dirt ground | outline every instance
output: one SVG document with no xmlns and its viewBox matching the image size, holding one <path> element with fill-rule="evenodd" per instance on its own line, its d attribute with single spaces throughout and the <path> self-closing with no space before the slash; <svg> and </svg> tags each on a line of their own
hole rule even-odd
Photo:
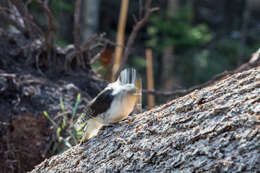
<svg viewBox="0 0 260 173">
<path fill-rule="evenodd" d="M 66 108 L 71 108 L 75 101 L 77 94 L 81 92 L 82 98 L 79 107 L 80 112 L 90 99 L 96 95 L 101 90 L 105 87 L 106 82 L 98 77 L 90 68 L 82 69 L 73 68 L 67 72 L 64 67 L 65 54 L 57 50 L 53 52 L 55 58 L 50 62 L 46 62 L 43 49 L 40 41 L 30 40 L 21 35 L 6 33 L 0 30 L 0 170 L 4 172 L 24 172 L 32 170 L 34 166 L 38 164 L 46 158 L 50 157 L 49 151 L 53 141 L 53 132 L 50 128 L 51 124 L 43 115 L 43 111 L 47 111 L 50 115 L 54 116 L 60 111 L 59 98 L 62 97 Z"/>
<path fill-rule="evenodd" d="M 48 142 L 48 138 L 50 138 L 51 134 L 51 130 L 50 130 L 48 121 L 42 116 L 38 116 L 37 118 L 32 115 L 26 114 L 21 114 L 11 121 L 11 125 L 7 131 L 2 135 L 1 150 L 1 156 L 0 167 L 3 172 L 21 172 L 32 169 L 35 165 L 39 163 L 46 158 Z"/>
</svg>

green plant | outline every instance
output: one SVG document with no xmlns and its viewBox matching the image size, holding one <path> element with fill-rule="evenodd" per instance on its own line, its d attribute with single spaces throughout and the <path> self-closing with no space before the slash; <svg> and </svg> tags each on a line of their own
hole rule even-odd
<svg viewBox="0 0 260 173">
<path fill-rule="evenodd" d="M 83 133 L 83 129 L 82 128 L 78 128 L 77 123 L 76 114 L 80 100 L 81 95 L 79 94 L 78 93 L 77 98 L 75 104 L 71 111 L 66 111 L 62 97 L 60 97 L 60 101 L 61 113 L 56 116 L 55 118 L 51 118 L 47 112 L 45 110 L 43 113 L 45 117 L 49 120 L 55 129 L 56 130 L 56 134 L 57 140 L 54 145 L 53 150 L 54 153 L 58 152 L 59 153 L 64 151 L 73 146 L 77 144 L 81 138 Z M 81 117 L 85 116 L 84 115 L 83 113 L 80 117 Z"/>
<path fill-rule="evenodd" d="M 172 68 L 172 74 L 165 80 L 172 80 L 169 78 L 175 78 L 178 83 L 177 85 L 188 87 L 203 81 L 207 79 L 212 76 L 212 73 L 205 72 L 211 64 L 210 53 L 206 48 L 212 40 L 213 35 L 210 31 L 209 26 L 205 23 L 197 23 L 197 24 L 193 22 L 193 11 L 189 5 L 181 8 L 173 15 L 165 13 L 156 14 L 150 18 L 149 25 L 147 28 L 147 32 L 149 37 L 145 45 L 153 49 L 154 60 L 159 63 L 155 63 L 155 75 L 160 76 L 157 72 L 163 71 L 165 67 L 156 66 L 156 64 L 163 64 L 163 58 L 165 57 L 165 53 L 167 53 L 168 48 L 172 48 L 173 52 L 173 56 L 169 57 L 171 58 L 168 64 L 168 68 Z M 155 86 L 158 87 L 164 87 L 164 83 L 162 86 Z"/>
<path fill-rule="evenodd" d="M 171 45 L 175 47 L 175 51 L 180 52 L 185 52 L 188 48 L 192 48 L 196 46 L 205 44 L 209 42 L 212 38 L 211 34 L 206 24 L 202 24 L 192 25 L 192 15 L 191 10 L 189 6 L 182 8 L 175 16 L 167 15 L 169 14 L 164 15 L 160 15 L 152 16 L 150 20 L 150 24 L 148 28 L 147 27 L 147 32 L 150 38 L 146 43 L 147 46 L 152 47 L 156 49 L 161 52 L 167 47 Z"/>
</svg>

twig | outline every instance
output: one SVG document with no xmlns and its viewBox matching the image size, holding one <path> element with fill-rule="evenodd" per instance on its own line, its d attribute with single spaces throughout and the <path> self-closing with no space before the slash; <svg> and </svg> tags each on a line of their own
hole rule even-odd
<svg viewBox="0 0 260 173">
<path fill-rule="evenodd" d="M 139 22 L 138 21 L 136 15 L 133 14 L 132 16 L 135 23 Z"/>
<path fill-rule="evenodd" d="M 54 46 L 54 40 L 55 32 L 56 28 L 54 20 L 55 20 L 53 15 L 49 7 L 48 8 L 48 4 L 49 0 L 44 0 L 44 2 L 42 2 L 39 0 L 38 1 L 42 6 L 44 10 L 45 14 L 47 18 L 48 24 L 48 29 L 47 31 L 45 40 L 47 45 L 47 49 L 50 51 Z"/>
<path fill-rule="evenodd" d="M 49 66 L 54 65 L 51 62 L 55 57 L 52 58 L 53 54 L 53 49 L 55 48 L 54 43 L 55 32 L 56 30 L 55 19 L 48 5 L 49 1 L 50 0 L 44 0 L 42 3 L 42 0 L 37 0 L 37 1 L 42 7 L 44 11 L 45 15 L 47 19 L 48 24 L 47 31 L 45 34 L 45 43 L 47 54 L 47 62 Z M 39 67 L 37 67 L 40 73 L 43 75 Z M 38 55 L 38 59 L 39 61 L 39 57 Z"/>
<path fill-rule="evenodd" d="M 91 36 L 86 42 L 83 46 L 81 52 L 82 50 L 82 53 L 86 52 L 97 47 L 97 46 L 94 46 L 90 47 L 92 42 L 97 41 L 99 41 L 104 43 L 105 46 L 103 47 L 101 51 L 94 56 L 90 61 L 90 64 L 93 64 L 99 59 L 102 52 L 103 51 L 105 50 L 107 44 L 112 45 L 116 47 L 120 47 L 124 48 L 124 46 L 116 44 L 116 43 L 106 38 L 104 38 L 104 34 L 99 35 L 95 34 Z M 100 43 L 96 44 L 99 46 L 103 44 L 98 44 Z"/>
<path fill-rule="evenodd" d="M 106 41 L 105 44 L 100 52 L 98 53 L 91 59 L 90 64 L 94 64 L 101 56 L 104 51 L 106 50 L 107 46 L 108 43 Z"/>
<path fill-rule="evenodd" d="M 98 39 L 98 35 L 96 34 L 92 35 L 90 38 L 89 37 L 87 41 L 83 46 L 81 52 L 82 50 L 82 54 L 85 54 L 86 53 L 88 58 L 88 62 L 86 62 L 90 64 L 90 65 L 94 63 L 92 58 L 92 60 L 89 60 L 91 47 L 90 47 L 94 41 L 96 41 Z M 100 54 L 99 52 L 94 58 Z"/>
<path fill-rule="evenodd" d="M 96 34 L 93 35 L 89 38 L 88 39 L 84 45 L 83 44 L 83 49 L 80 51 L 85 52 L 86 52 L 90 50 L 90 47 L 93 42 L 98 39 L 98 35 Z"/>
<path fill-rule="evenodd" d="M 132 31 L 127 41 L 127 43 L 123 54 L 123 58 L 120 64 L 120 66 L 115 76 L 117 77 L 119 74 L 119 73 L 123 68 L 127 61 L 131 49 L 137 35 L 137 34 L 142 27 L 146 24 L 151 13 L 151 4 L 152 0 L 146 0 L 145 7 L 145 13 L 143 18 L 137 22 L 135 26 L 134 26 Z"/>
<path fill-rule="evenodd" d="M 116 44 L 116 43 L 106 38 L 100 37 L 98 37 L 97 40 L 100 41 L 107 43 L 116 47 L 120 47 L 125 48 L 123 45 Z"/>
<path fill-rule="evenodd" d="M 234 71 L 225 71 L 225 72 L 215 75 L 212 79 L 200 85 L 196 85 L 188 89 L 184 89 L 173 91 L 163 92 L 165 91 L 155 91 L 147 90 L 143 90 L 143 94 L 151 94 L 159 96 L 168 96 L 166 97 L 172 96 L 170 97 L 175 96 L 182 96 L 187 94 L 197 89 L 201 89 L 202 88 L 210 85 L 214 83 L 218 80 L 225 76 L 234 74 L 236 72 Z"/>
<path fill-rule="evenodd" d="M 16 74 L 12 73 L 0 73 L 1 78 L 2 77 L 11 78 L 15 78 L 16 76 Z"/>
<path fill-rule="evenodd" d="M 100 50 L 102 51 L 98 53 L 91 59 L 90 63 L 91 65 L 95 63 L 100 57 L 103 50 Z"/>
</svg>

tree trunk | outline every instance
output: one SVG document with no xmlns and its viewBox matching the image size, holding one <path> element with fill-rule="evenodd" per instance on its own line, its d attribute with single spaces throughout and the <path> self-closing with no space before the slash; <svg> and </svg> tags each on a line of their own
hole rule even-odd
<svg viewBox="0 0 260 173">
<path fill-rule="evenodd" d="M 175 61 L 174 46 L 172 45 L 168 45 L 170 46 L 166 47 L 163 53 L 163 69 L 162 78 L 163 84 L 161 88 L 163 90 L 174 90 L 172 89 L 178 87 L 178 86 L 176 79 L 176 78 L 174 75 Z M 167 5 L 168 5 L 167 12 L 169 15 L 173 16 L 178 12 L 179 8 L 179 0 L 168 0 Z"/>
<path fill-rule="evenodd" d="M 99 21 L 99 10 L 100 0 L 85 0 L 82 2 L 82 6 L 81 25 L 81 29 L 82 41 L 83 43 L 87 41 L 93 34 L 97 33 L 98 29 Z"/>
</svg>

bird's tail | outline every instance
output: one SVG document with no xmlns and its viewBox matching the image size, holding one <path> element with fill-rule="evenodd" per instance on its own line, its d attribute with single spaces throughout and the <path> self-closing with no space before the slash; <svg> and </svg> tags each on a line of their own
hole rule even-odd
<svg viewBox="0 0 260 173">
<path fill-rule="evenodd" d="M 137 102 L 134 110 L 136 113 L 141 112 L 142 112 L 142 80 L 140 76 L 138 76 L 135 68 L 125 68 L 125 69 L 121 71 L 119 76 L 117 80 L 119 82 L 122 84 L 134 84 L 136 86 L 137 90 L 136 89 Z"/>
<path fill-rule="evenodd" d="M 125 69 L 121 71 L 119 76 L 117 80 L 118 81 L 122 84 L 132 84 L 136 85 L 137 76 L 136 69 L 132 68 L 125 68 Z"/>
<path fill-rule="evenodd" d="M 93 114 L 93 111 L 89 108 L 91 107 L 86 106 L 84 110 L 84 114 L 83 112 L 77 119 L 74 126 L 78 132 L 79 131 L 80 131 L 85 127 L 87 120 L 91 118 Z"/>
</svg>

